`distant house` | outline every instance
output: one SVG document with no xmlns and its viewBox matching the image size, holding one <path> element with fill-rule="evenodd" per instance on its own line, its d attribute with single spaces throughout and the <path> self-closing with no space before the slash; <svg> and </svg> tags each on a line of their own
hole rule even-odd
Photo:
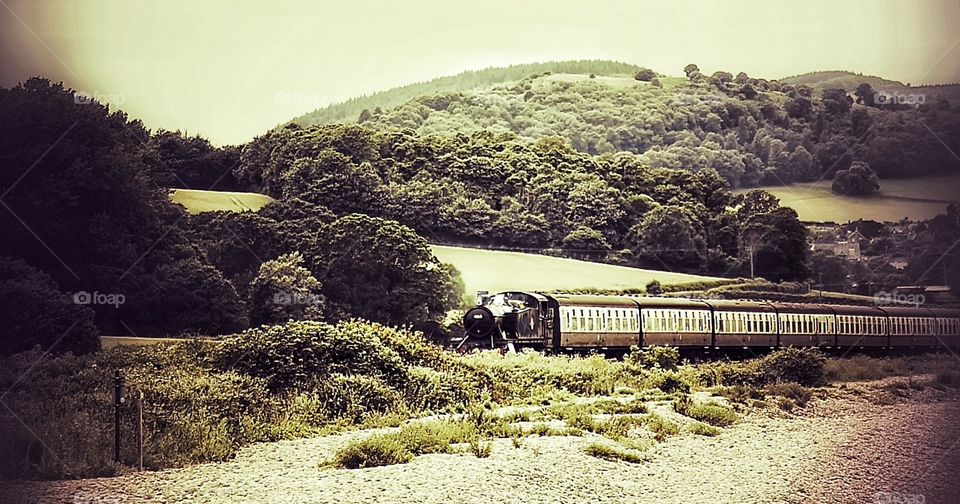
<svg viewBox="0 0 960 504">
<path fill-rule="evenodd" d="M 811 250 L 814 251 L 821 251 L 830 252 L 836 255 L 841 256 L 847 259 L 860 262 L 861 258 L 861 248 L 859 242 L 839 241 L 835 243 L 816 243 L 812 245 Z"/>
<path fill-rule="evenodd" d="M 862 241 L 867 241 L 866 236 L 860 232 L 859 228 L 856 228 L 855 230 L 847 234 L 847 242 L 858 243 Z"/>
</svg>

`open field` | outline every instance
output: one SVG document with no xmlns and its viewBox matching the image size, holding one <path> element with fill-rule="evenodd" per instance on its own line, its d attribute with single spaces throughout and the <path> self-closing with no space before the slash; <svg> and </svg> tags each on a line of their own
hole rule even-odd
<svg viewBox="0 0 960 504">
<path fill-rule="evenodd" d="M 534 254 L 433 245 L 432 250 L 441 262 L 453 264 L 462 274 L 467 294 L 481 290 L 496 292 L 506 290 L 547 290 L 592 288 L 603 289 L 621 289 L 642 288 L 654 278 L 664 284 L 671 284 L 717 280 L 719 278 L 626 267 Z"/>
<path fill-rule="evenodd" d="M 195 190 L 191 189 L 175 189 L 171 191 L 170 198 L 172 202 L 183 205 L 189 213 L 194 214 L 213 211 L 254 211 L 258 210 L 274 200 L 269 196 L 256 193 Z"/>
<path fill-rule="evenodd" d="M 857 197 L 837 195 L 831 192 L 832 180 L 824 180 L 814 183 L 797 183 L 790 186 L 766 187 L 762 188 L 780 199 L 781 204 L 795 209 L 804 222 L 823 222 L 830 221 L 841 223 L 860 219 L 893 222 L 906 218 L 913 220 L 925 220 L 942 213 L 951 201 L 960 201 L 960 174 L 907 179 L 884 179 L 880 181 L 881 190 L 872 197 Z M 738 189 L 737 193 L 745 192 L 750 189 Z"/>
</svg>

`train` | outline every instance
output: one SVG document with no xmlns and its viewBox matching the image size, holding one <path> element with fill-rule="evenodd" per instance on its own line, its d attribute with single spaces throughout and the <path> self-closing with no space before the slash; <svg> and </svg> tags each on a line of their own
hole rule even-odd
<svg viewBox="0 0 960 504">
<path fill-rule="evenodd" d="M 918 306 L 863 306 L 742 300 L 714 300 L 645 296 L 551 294 L 536 292 L 508 291 L 490 295 L 478 294 L 478 305 L 466 311 L 463 318 L 464 336 L 453 343 L 459 349 L 479 347 L 513 349 L 531 348 L 550 353 L 584 351 L 624 351 L 632 347 L 669 346 L 710 351 L 728 349 L 772 349 L 784 347 L 813 347 L 825 349 L 945 349 L 951 352 L 960 351 L 960 309 Z"/>
</svg>

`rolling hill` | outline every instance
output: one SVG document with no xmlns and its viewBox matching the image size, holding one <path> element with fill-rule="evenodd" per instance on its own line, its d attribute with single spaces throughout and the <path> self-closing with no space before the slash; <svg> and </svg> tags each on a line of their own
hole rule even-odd
<svg viewBox="0 0 960 504">
<path fill-rule="evenodd" d="M 189 189 L 173 189 L 170 193 L 170 200 L 185 207 L 190 214 L 197 214 L 202 212 L 219 211 L 256 211 L 274 200 L 269 196 L 257 193 L 212 191 Z"/>
<path fill-rule="evenodd" d="M 434 255 L 442 262 L 452 264 L 461 272 L 467 294 L 471 295 L 480 290 L 495 292 L 510 290 L 548 291 L 552 290 L 593 288 L 615 290 L 642 288 L 653 279 L 665 284 L 673 284 L 716 281 L 720 278 L 618 266 L 535 254 L 433 245 Z"/>
<path fill-rule="evenodd" d="M 357 97 L 343 102 L 327 106 L 293 119 L 288 122 L 302 126 L 356 122 L 364 110 L 372 111 L 377 108 L 385 109 L 398 106 L 417 97 L 442 92 L 459 92 L 522 79 L 531 75 L 549 72 L 607 75 L 627 75 L 631 76 L 639 70 L 638 66 L 625 63 L 597 60 L 580 60 L 512 65 L 507 67 L 496 67 L 473 71 L 467 71 L 451 76 L 440 77 L 426 82 L 416 83 L 387 90 L 370 95 Z"/>
</svg>

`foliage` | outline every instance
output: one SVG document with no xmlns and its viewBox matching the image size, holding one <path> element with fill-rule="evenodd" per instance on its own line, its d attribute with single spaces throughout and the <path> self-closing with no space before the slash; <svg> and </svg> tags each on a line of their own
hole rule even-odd
<svg viewBox="0 0 960 504">
<path fill-rule="evenodd" d="M 345 447 L 336 453 L 332 465 L 343 468 L 354 469 L 406 463 L 413 459 L 413 455 L 397 436 L 383 435 L 385 436 L 374 436 L 359 440 L 352 441 Z"/>
<path fill-rule="evenodd" d="M 0 227 L 6 231 L 0 246 L 0 255 L 23 259 L 32 267 L 47 273 L 62 290 L 124 296 L 124 304 L 91 303 L 97 328 L 105 334 L 141 333 L 159 335 L 198 331 L 215 334 L 238 330 L 246 325 L 242 302 L 234 289 L 194 246 L 190 236 L 178 226 L 185 217 L 182 209 L 169 202 L 164 185 L 171 174 L 148 142 L 150 135 L 138 121 L 130 121 L 124 113 L 78 98 L 73 91 L 38 77 L 10 89 L 0 89 L 0 156 L 4 159 L 0 173 L 0 186 L 8 189 L 3 201 L 8 210 L 0 214 Z"/>
<path fill-rule="evenodd" d="M 698 422 L 689 426 L 688 431 L 693 434 L 708 437 L 713 437 L 718 435 L 722 432 L 719 428 L 703 423 Z"/>
<path fill-rule="evenodd" d="M 641 454 L 636 453 L 620 447 L 607 444 L 596 443 L 592 443 L 584 448 L 584 452 L 589 455 L 599 458 L 612 461 L 623 461 L 636 464 L 642 463 L 648 461 L 648 458 Z"/>
<path fill-rule="evenodd" d="M 707 424 L 717 427 L 725 427 L 733 424 L 740 418 L 732 409 L 714 402 L 704 403 L 696 403 L 688 396 L 684 396 L 674 401 L 673 406 L 676 412 Z"/>
<path fill-rule="evenodd" d="M 94 314 L 90 308 L 76 302 L 75 298 L 59 291 L 57 285 L 49 276 L 34 269 L 22 261 L 0 256 L 0 343 L 0 358 L 37 347 L 55 353 L 72 352 L 76 354 L 88 353 L 99 349 L 100 343 L 98 332 L 93 322 Z"/>
<path fill-rule="evenodd" d="M 876 173 L 870 168 L 869 164 L 861 161 L 854 161 L 848 169 L 842 170 L 838 170 L 834 176 L 832 187 L 833 192 L 840 194 L 859 196 L 866 196 L 878 191 L 880 187 L 879 180 Z"/>
<path fill-rule="evenodd" d="M 323 298 L 320 292 L 321 285 L 306 268 L 302 267 L 303 256 L 295 252 L 261 264 L 257 277 L 252 281 L 250 289 L 250 298 L 248 302 L 251 324 L 256 325 L 281 323 L 290 320 L 322 320 Z"/>
<path fill-rule="evenodd" d="M 758 359 L 740 362 L 718 362 L 703 366 L 701 370 L 701 379 L 704 383 L 731 386 L 742 385 L 763 386 L 780 383 L 796 383 L 800 385 L 813 387 L 823 385 L 827 377 L 825 366 L 827 361 L 822 352 L 814 348 L 783 348 L 770 353 Z"/>
<path fill-rule="evenodd" d="M 651 369 L 676 370 L 680 357 L 679 350 L 675 347 L 657 346 L 640 348 L 633 346 L 624 358 L 624 362 L 629 365 L 637 366 L 643 369 Z"/>
</svg>

